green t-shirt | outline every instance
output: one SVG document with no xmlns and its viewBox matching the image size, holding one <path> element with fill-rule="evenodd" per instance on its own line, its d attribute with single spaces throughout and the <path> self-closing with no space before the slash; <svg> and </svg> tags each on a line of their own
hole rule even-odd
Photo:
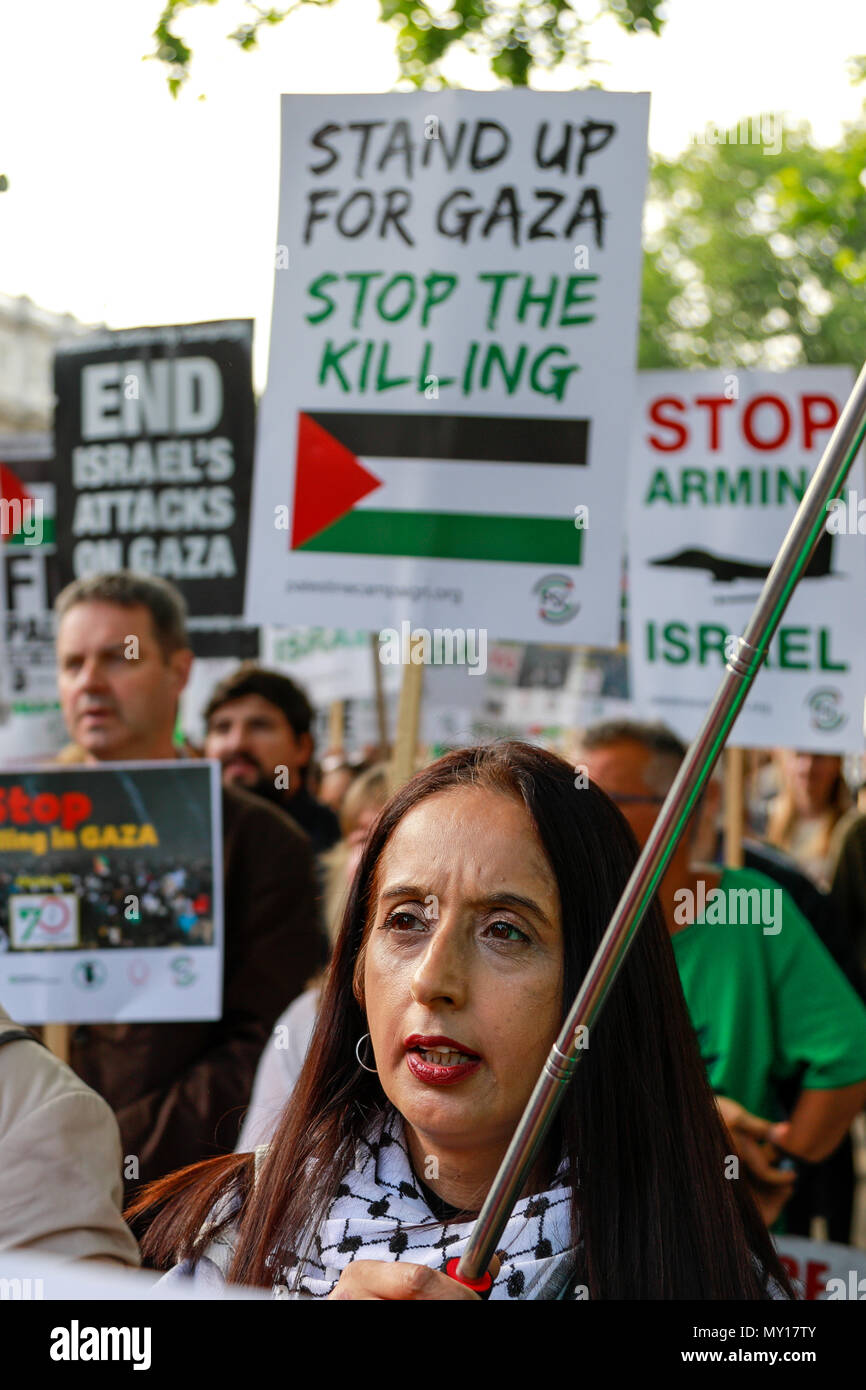
<svg viewBox="0 0 866 1390">
<path fill-rule="evenodd" d="M 732 890 L 778 891 L 780 898 L 763 898 L 768 907 L 781 906 L 777 918 L 765 916 L 762 921 L 740 909 L 747 922 L 732 922 L 733 911 L 727 909 L 727 923 L 711 921 L 720 912 L 707 904 L 709 922 L 702 919 L 676 932 L 671 938 L 682 985 L 713 1091 L 741 1103 L 752 1113 L 774 1121 L 784 1118 L 776 1083 L 795 1077 L 804 1089 L 829 1089 L 851 1085 L 866 1078 L 866 1008 L 790 897 L 769 877 L 747 869 L 724 869 L 719 887 L 729 903 Z"/>
</svg>

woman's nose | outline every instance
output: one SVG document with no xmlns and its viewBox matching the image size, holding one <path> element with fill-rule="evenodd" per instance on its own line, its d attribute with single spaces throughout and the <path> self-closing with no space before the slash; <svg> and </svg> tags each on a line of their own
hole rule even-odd
<svg viewBox="0 0 866 1390">
<path fill-rule="evenodd" d="M 468 992 L 468 962 L 459 923 L 440 915 L 430 935 L 429 941 L 413 975 L 411 989 L 414 1001 L 428 1005 L 442 999 L 458 1008 L 465 1003 Z"/>
</svg>

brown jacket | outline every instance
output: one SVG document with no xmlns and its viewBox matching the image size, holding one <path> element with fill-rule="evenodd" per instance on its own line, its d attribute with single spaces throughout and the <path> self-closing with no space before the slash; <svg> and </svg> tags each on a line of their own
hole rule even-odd
<svg viewBox="0 0 866 1390">
<path fill-rule="evenodd" d="M 138 1181 L 149 1181 L 188 1164 L 233 1149 L 261 1053 L 279 1014 L 303 989 L 323 959 L 324 945 L 318 921 L 312 852 L 307 837 L 285 813 L 241 790 L 223 789 L 223 819 L 225 955 L 223 1016 L 218 1022 L 88 1025 L 73 1029 L 69 1062 L 78 1075 L 111 1104 L 119 1123 L 124 1158 L 138 1157 Z M 127 1195 L 137 1184 L 128 1178 Z"/>
</svg>

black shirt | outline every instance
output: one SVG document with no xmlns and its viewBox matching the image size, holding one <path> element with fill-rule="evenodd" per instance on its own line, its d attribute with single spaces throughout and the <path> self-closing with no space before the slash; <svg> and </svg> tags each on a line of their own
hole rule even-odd
<svg viewBox="0 0 866 1390">
<path fill-rule="evenodd" d="M 313 847 L 314 853 L 318 854 L 328 849 L 339 841 L 341 837 L 340 825 L 337 816 L 329 807 L 313 798 L 306 789 L 302 788 L 295 794 L 288 796 L 284 795 L 281 804 L 286 811 L 309 836 Z"/>
</svg>

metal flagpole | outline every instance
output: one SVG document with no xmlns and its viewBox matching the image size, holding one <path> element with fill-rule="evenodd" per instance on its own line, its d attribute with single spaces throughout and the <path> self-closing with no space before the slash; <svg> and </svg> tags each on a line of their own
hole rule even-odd
<svg viewBox="0 0 866 1390">
<path fill-rule="evenodd" d="M 631 943 L 766 654 L 766 650 L 824 527 L 827 504 L 840 490 L 866 431 L 866 369 L 864 365 L 779 551 L 743 636 L 730 639 L 725 675 L 702 725 L 684 760 L 593 959 L 558 1038 L 549 1055 L 476 1222 L 466 1248 L 452 1274 L 463 1283 L 483 1282 L 491 1259 L 514 1204 L 519 1197 L 583 1050 L 582 1044 L 602 1008 Z"/>
</svg>

